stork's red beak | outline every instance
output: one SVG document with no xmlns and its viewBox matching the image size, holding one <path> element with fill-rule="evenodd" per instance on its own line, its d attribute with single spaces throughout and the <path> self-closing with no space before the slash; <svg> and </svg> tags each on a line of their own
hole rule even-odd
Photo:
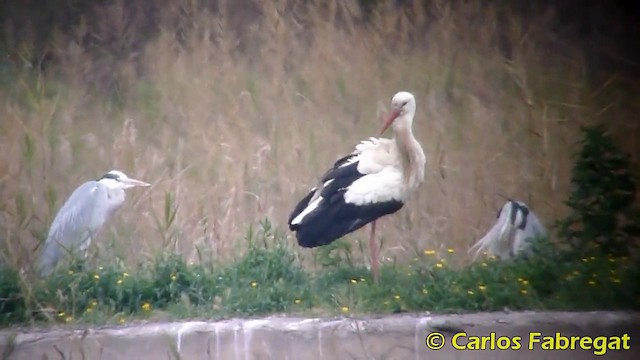
<svg viewBox="0 0 640 360">
<path fill-rule="evenodd" d="M 384 121 L 383 127 L 381 131 L 380 130 L 380 135 L 382 135 L 386 130 L 400 114 L 400 110 L 399 109 L 395 109 L 391 111 L 391 112 L 388 116 Z"/>
</svg>

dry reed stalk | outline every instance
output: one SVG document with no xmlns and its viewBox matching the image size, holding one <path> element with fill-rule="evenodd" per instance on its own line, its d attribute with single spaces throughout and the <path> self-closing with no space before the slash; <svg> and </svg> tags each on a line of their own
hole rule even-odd
<svg viewBox="0 0 640 360">
<path fill-rule="evenodd" d="M 243 29 L 233 28 L 243 17 L 224 4 L 218 16 L 192 2 L 173 3 L 163 9 L 158 34 L 130 57 L 117 58 L 104 67 L 76 37 L 86 33 L 113 41 L 107 44 L 123 50 L 140 40 L 135 30 L 141 19 L 122 12 L 124 2 L 116 2 L 97 18 L 84 20 L 73 35 L 59 33 L 53 46 L 62 63 L 50 65 L 59 76 L 40 74 L 33 85 L 31 74 L 17 75 L 18 96 L 0 96 L 0 105 L 8 115 L 6 130 L 0 135 L 1 169 L 11 174 L 11 179 L 0 174 L 2 202 L 10 204 L 17 195 L 24 197 L 33 216 L 29 229 L 37 235 L 24 239 L 15 222 L 16 206 L 2 208 L 11 245 L 18 239 L 32 245 L 44 235 L 53 215 L 46 205 L 44 191 L 48 186 L 58 191 L 54 212 L 80 182 L 115 167 L 154 183 L 150 191 L 134 194 L 103 238 L 113 234 L 122 254 L 151 254 L 162 246 L 152 214 L 162 214 L 167 192 L 173 195 L 178 211 L 171 228 L 178 237 L 170 249 L 195 260 L 197 245 L 209 247 L 219 260 L 230 256 L 244 246 L 242 240 L 248 225 L 266 217 L 282 228 L 295 202 L 329 164 L 378 130 L 379 103 L 386 104 L 397 90 L 414 91 L 419 102 L 415 130 L 427 154 L 426 183 L 401 213 L 380 223 L 385 242 L 382 257 L 402 260 L 425 248 L 464 250 L 493 223 L 495 211 L 503 201 L 496 193 L 526 199 L 546 223 L 566 213 L 562 202 L 567 192 L 578 126 L 589 120 L 589 95 L 610 92 L 608 82 L 595 92 L 588 92 L 582 54 L 568 47 L 556 56 L 547 50 L 549 45 L 559 46 L 545 30 L 549 19 L 542 17 L 525 24 L 515 15 L 507 14 L 506 36 L 512 58 L 507 62 L 496 42 L 498 17 L 496 9 L 473 1 L 465 7 L 438 0 L 429 8 L 416 1 L 412 10 L 399 10 L 388 4 L 373 11 L 370 25 L 360 25 L 363 12 L 354 1 L 264 2 Z M 115 73 L 118 86 L 111 100 L 90 87 Z M 27 165 L 24 156 L 24 139 L 28 134 L 38 147 Z"/>
</svg>

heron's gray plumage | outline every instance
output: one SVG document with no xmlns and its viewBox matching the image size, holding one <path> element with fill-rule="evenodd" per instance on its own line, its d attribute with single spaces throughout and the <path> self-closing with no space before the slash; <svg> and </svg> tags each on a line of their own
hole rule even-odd
<svg viewBox="0 0 640 360">
<path fill-rule="evenodd" d="M 79 186 L 71 195 L 58 212 L 52 223 L 38 261 L 38 270 L 43 277 L 49 275 L 64 256 L 85 257 L 92 240 L 100 229 L 109 219 L 115 211 L 121 207 L 125 200 L 125 187 L 149 185 L 134 179 L 130 179 L 122 173 L 117 171 L 111 171 L 97 181 L 88 181 Z"/>
<path fill-rule="evenodd" d="M 544 227 L 536 215 L 529 209 L 525 203 L 518 201 L 509 200 L 503 206 L 498 214 L 496 222 L 486 235 L 475 243 L 469 250 L 470 253 L 474 251 L 474 259 L 478 256 L 480 252 L 484 251 L 491 255 L 504 259 L 512 258 L 530 249 L 531 241 L 538 237 L 543 237 L 547 235 Z"/>
</svg>

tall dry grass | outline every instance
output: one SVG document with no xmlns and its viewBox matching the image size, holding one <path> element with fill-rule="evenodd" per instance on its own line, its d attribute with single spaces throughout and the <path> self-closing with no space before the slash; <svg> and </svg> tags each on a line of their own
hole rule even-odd
<svg viewBox="0 0 640 360">
<path fill-rule="evenodd" d="M 161 9 L 159 28 L 143 46 L 134 45 L 144 35 L 134 26 L 139 17 L 127 14 L 123 1 L 114 1 L 70 31 L 56 33 L 49 49 L 57 59 L 44 71 L 16 69 L 0 96 L 2 119 L 0 174 L 0 211 L 4 258 L 20 267 L 30 263 L 56 211 L 75 187 L 115 167 L 154 186 L 130 191 L 126 205 L 100 235 L 96 247 L 98 254 L 134 263 L 162 249 L 179 252 L 194 260 L 199 247 L 222 259 L 243 248 L 243 237 L 249 225 L 267 217 L 286 230 L 286 217 L 303 194 L 337 157 L 351 151 L 357 142 L 377 133 L 377 112 L 399 89 L 414 92 L 418 105 L 415 131 L 428 157 L 425 183 L 402 211 L 381 221 L 379 234 L 384 238 L 383 257 L 400 261 L 426 248 L 453 248 L 461 253 L 490 227 L 503 200 L 498 193 L 526 201 L 547 225 L 567 212 L 562 203 L 569 189 L 569 178 L 579 126 L 607 116 L 593 99 L 610 90 L 610 84 L 597 89 L 588 84 L 583 53 L 554 37 L 549 30 L 553 12 L 525 20 L 478 0 L 459 5 L 435 0 L 426 9 L 420 1 L 405 9 L 386 4 L 374 9 L 368 24 L 356 1 L 263 1 L 248 11 L 224 5 L 216 14 L 193 2 L 168 2 Z M 87 36 L 108 40 L 100 57 L 84 42 Z M 625 129 L 621 138 L 636 153 L 637 128 Z M 352 235 L 360 242 L 365 232 Z M 624 127 L 622 118 L 610 119 Z M 135 47 L 132 53 L 117 50 Z"/>
</svg>

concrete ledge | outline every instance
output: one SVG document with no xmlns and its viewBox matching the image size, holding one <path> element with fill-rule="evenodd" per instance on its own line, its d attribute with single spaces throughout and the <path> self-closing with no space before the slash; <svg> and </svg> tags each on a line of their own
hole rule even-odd
<svg viewBox="0 0 640 360">
<path fill-rule="evenodd" d="M 271 317 L 256 319 L 236 319 L 217 322 L 195 321 L 168 323 L 152 323 L 122 327 L 78 330 L 54 329 L 45 331 L 36 329 L 4 330 L 0 332 L 0 353 L 3 359 L 413 359 L 505 359 L 509 358 L 542 359 L 602 359 L 640 359 L 640 312 L 520 312 L 515 313 L 484 313 L 457 315 L 433 315 L 426 313 L 396 315 L 377 318 L 315 318 Z M 606 350 L 606 356 L 595 356 L 593 350 L 543 350 L 540 343 L 530 343 L 531 332 L 541 333 L 539 337 L 554 336 L 558 331 L 563 336 L 618 336 L 628 334 L 630 350 Z M 457 345 L 473 346 L 475 336 L 490 336 L 484 340 L 487 349 L 479 351 L 454 349 L 451 343 L 453 334 L 466 331 L 467 336 L 458 336 Z M 425 344 L 425 339 L 430 332 L 441 332 L 445 337 L 445 346 L 440 350 L 429 350 Z M 491 350 L 491 345 L 515 345 L 514 336 L 520 336 L 520 350 Z M 615 346 L 615 340 L 606 339 L 611 346 Z"/>
</svg>

